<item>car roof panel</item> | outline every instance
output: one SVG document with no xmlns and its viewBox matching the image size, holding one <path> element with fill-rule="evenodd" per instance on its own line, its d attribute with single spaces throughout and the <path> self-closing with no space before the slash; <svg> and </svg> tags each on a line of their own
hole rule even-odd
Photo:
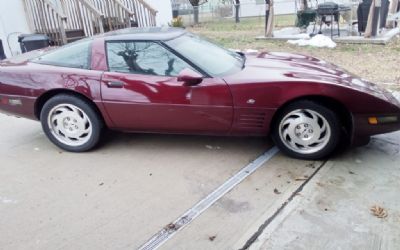
<svg viewBox="0 0 400 250">
<path fill-rule="evenodd" d="M 110 32 L 109 32 L 99 36 L 104 38 L 107 41 L 134 40 L 142 40 L 161 41 L 170 40 L 174 38 L 178 37 L 186 33 L 185 29 L 180 28 L 162 27 L 148 27 L 146 28 L 128 28 Z"/>
</svg>

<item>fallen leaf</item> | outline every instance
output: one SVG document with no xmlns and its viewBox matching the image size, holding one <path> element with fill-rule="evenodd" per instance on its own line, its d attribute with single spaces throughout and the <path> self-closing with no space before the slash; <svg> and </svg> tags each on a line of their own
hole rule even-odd
<svg viewBox="0 0 400 250">
<path fill-rule="evenodd" d="M 370 208 L 371 213 L 378 218 L 386 218 L 388 215 L 387 211 L 384 208 L 377 205 L 375 205 Z"/>
<path fill-rule="evenodd" d="M 216 237 L 216 235 L 212 236 L 210 236 L 209 239 L 210 241 L 214 241 Z"/>
<path fill-rule="evenodd" d="M 166 229 L 172 230 L 176 229 L 176 225 L 173 223 L 168 224 L 165 228 Z"/>
<path fill-rule="evenodd" d="M 304 181 L 308 179 L 308 176 L 302 176 L 304 177 L 299 177 L 295 178 L 295 181 Z"/>
<path fill-rule="evenodd" d="M 315 169 L 314 168 L 316 167 L 314 163 L 310 163 L 306 165 L 306 167 L 311 168 Z"/>
<path fill-rule="evenodd" d="M 276 187 L 274 190 L 275 195 L 276 194 L 281 194 L 281 193 Z"/>
</svg>

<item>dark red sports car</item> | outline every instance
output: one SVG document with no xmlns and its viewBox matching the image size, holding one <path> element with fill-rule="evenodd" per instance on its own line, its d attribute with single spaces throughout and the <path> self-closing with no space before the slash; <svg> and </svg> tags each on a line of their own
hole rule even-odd
<svg viewBox="0 0 400 250">
<path fill-rule="evenodd" d="M 32 52 L 0 63 L 0 110 L 13 115 L 40 120 L 45 133 L 52 142 L 64 150 L 78 152 L 90 150 L 99 142 L 103 128 L 133 132 L 175 133 L 244 136 L 265 136 L 271 134 L 275 142 L 284 152 L 293 157 L 308 159 L 318 159 L 328 156 L 337 148 L 342 138 L 348 138 L 352 145 L 360 145 L 366 142 L 371 135 L 400 130 L 400 103 L 390 93 L 327 62 L 307 56 L 284 53 L 262 53 L 251 55 L 229 51 L 182 29 L 164 28 L 127 29 L 87 39 L 53 50 Z"/>
</svg>

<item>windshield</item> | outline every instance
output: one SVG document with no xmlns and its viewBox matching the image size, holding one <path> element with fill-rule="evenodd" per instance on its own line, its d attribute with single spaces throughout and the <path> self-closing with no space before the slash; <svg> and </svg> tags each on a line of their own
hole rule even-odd
<svg viewBox="0 0 400 250">
<path fill-rule="evenodd" d="M 166 44 L 186 58 L 212 76 L 223 76 L 235 73 L 239 71 L 244 67 L 245 57 L 232 51 L 230 51 L 197 36 L 192 34 L 186 34 L 175 39 L 166 42 Z"/>
</svg>

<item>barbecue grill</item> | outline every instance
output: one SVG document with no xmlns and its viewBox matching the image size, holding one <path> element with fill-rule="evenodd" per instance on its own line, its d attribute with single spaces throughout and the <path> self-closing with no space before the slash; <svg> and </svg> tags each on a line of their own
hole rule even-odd
<svg viewBox="0 0 400 250">
<path fill-rule="evenodd" d="M 339 6 L 337 3 L 331 2 L 325 2 L 327 3 L 322 3 L 318 5 L 317 9 L 317 13 L 322 16 L 333 15 L 338 15 L 339 13 Z"/>
<path fill-rule="evenodd" d="M 338 36 L 340 36 L 340 30 L 339 21 L 340 13 L 340 9 L 338 4 L 333 2 L 328 2 L 320 4 L 319 4 L 317 8 L 317 13 L 320 20 L 320 30 L 319 32 L 321 35 L 322 31 L 322 25 L 325 24 L 331 27 L 331 38 L 333 35 L 333 23 L 336 22 L 337 24 L 338 32 Z"/>
</svg>

